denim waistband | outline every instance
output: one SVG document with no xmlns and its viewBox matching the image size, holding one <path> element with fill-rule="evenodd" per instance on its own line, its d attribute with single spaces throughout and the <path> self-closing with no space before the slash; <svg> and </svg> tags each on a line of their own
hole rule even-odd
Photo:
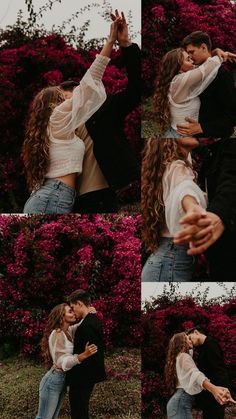
<svg viewBox="0 0 236 419">
<path fill-rule="evenodd" d="M 51 179 L 47 178 L 48 179 L 45 179 L 43 186 L 49 186 L 54 188 L 55 189 L 60 189 L 60 188 L 64 189 L 68 189 L 70 191 L 75 192 L 75 188 L 72 187 L 59 180 L 55 179 Z"/>
</svg>

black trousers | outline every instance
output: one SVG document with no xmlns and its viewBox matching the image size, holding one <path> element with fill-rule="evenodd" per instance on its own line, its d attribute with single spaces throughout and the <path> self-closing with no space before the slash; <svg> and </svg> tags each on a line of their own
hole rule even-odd
<svg viewBox="0 0 236 419">
<path fill-rule="evenodd" d="M 71 419 L 89 419 L 89 403 L 90 399 L 94 386 L 94 384 L 88 384 L 80 383 L 82 384 L 71 385 L 69 388 L 69 397 L 71 413 Z"/>
<path fill-rule="evenodd" d="M 75 213 L 87 214 L 98 213 L 110 213 L 117 212 L 118 208 L 118 204 L 117 199 L 115 192 L 109 188 L 105 188 L 107 189 L 103 189 L 96 191 L 90 192 L 82 195 L 78 197 L 75 203 L 73 211 Z"/>
<path fill-rule="evenodd" d="M 203 410 L 203 419 L 224 419 L 224 415 L 225 407 L 220 405 L 218 406 L 214 406 L 210 408 L 207 408 Z"/>
</svg>

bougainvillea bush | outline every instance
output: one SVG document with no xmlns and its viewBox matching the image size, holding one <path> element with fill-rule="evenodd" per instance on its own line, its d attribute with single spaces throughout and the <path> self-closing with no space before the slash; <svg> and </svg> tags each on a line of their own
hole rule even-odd
<svg viewBox="0 0 236 419">
<path fill-rule="evenodd" d="M 0 81 L 0 94 L 1 98 L 0 111 L 1 154 L 0 159 L 0 211 L 4 213 L 21 213 L 28 195 L 21 156 L 21 151 L 24 134 L 24 128 L 28 110 L 33 97 L 41 88 L 51 85 L 56 85 L 65 80 L 72 79 L 79 82 L 99 51 L 102 43 L 97 40 L 83 44 L 79 38 L 80 44 L 71 43 L 60 32 L 46 33 L 38 28 L 32 21 L 33 26 L 29 29 L 20 19 L 13 27 L 0 32 L 0 64 L 1 68 Z M 111 61 L 106 70 L 103 80 L 108 95 L 125 89 L 127 82 L 127 76 L 119 50 L 113 50 Z M 140 111 L 138 107 L 127 116 L 125 130 L 133 151 L 139 159 L 140 151 Z M 138 200 L 139 189 L 135 184 L 134 199 Z M 133 191 L 126 196 L 128 200 Z"/>
<path fill-rule="evenodd" d="M 105 342 L 107 347 L 122 346 L 139 346 L 141 333 L 140 326 L 140 273 L 141 269 L 140 254 L 140 216 L 97 215 L 85 216 L 72 215 L 68 216 L 0 216 L 0 339 L 7 349 L 11 345 L 25 355 L 36 354 L 39 349 L 39 343 L 48 313 L 56 304 L 65 301 L 65 297 L 78 288 L 89 290 L 92 296 L 93 304 L 103 319 Z"/>
<path fill-rule="evenodd" d="M 236 395 L 236 306 L 235 289 L 231 292 L 231 296 L 222 300 L 220 299 L 207 301 L 204 293 L 196 298 L 188 296 L 178 296 L 173 287 L 172 292 L 163 291 L 164 293 L 151 302 L 147 304 L 142 315 L 143 333 L 142 355 L 143 411 L 143 418 L 153 419 L 157 417 L 160 418 L 165 418 L 167 401 L 170 397 L 166 389 L 164 379 L 164 369 L 168 344 L 171 337 L 176 333 L 181 332 L 196 325 L 202 327 L 205 332 L 218 340 L 224 353 L 225 362 L 228 369 L 232 387 L 232 394 Z"/>
<path fill-rule="evenodd" d="M 210 36 L 212 40 L 214 48 L 219 47 L 234 52 L 236 48 L 235 28 L 236 24 L 236 3 L 229 0 L 143 0 L 142 21 L 143 72 L 145 83 L 145 95 L 148 96 L 152 93 L 154 81 L 160 64 L 160 60 L 167 51 L 180 45 L 184 37 L 188 34 L 194 31 L 199 30 L 207 32 Z M 235 65 L 231 67 L 235 70 Z"/>
</svg>

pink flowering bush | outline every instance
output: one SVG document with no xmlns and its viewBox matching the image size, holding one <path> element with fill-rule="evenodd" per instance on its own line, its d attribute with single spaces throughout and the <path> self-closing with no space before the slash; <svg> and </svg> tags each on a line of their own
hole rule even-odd
<svg viewBox="0 0 236 419">
<path fill-rule="evenodd" d="M 174 289 L 172 293 L 165 292 L 150 303 L 147 303 L 144 311 L 142 315 L 143 334 L 142 353 L 142 370 L 143 418 L 153 419 L 157 417 L 165 419 L 166 405 L 170 395 L 167 391 L 164 380 L 164 369 L 168 344 L 171 337 L 176 333 L 180 332 L 197 325 L 203 328 L 206 333 L 218 340 L 224 353 L 225 363 L 228 368 L 229 376 L 232 384 L 231 388 L 234 395 L 236 394 L 236 354 L 235 350 L 236 344 L 236 299 L 232 292 L 229 298 L 206 301 L 206 293 L 202 294 L 199 293 L 198 298 L 194 298 L 186 296 L 177 296 Z"/>
<path fill-rule="evenodd" d="M 0 340 L 7 345 L 13 344 L 25 355 L 38 353 L 38 346 L 49 311 L 57 304 L 65 301 L 65 297 L 78 288 L 87 289 L 91 294 L 93 303 L 103 320 L 106 347 L 121 346 L 139 346 L 141 337 L 140 322 L 140 276 L 141 272 L 140 251 L 140 216 L 97 215 L 87 216 L 70 215 L 45 217 L 37 216 L 30 217 L 8 216 L 0 216 Z"/>
<path fill-rule="evenodd" d="M 51 85 L 58 85 L 61 81 L 72 79 L 79 82 L 82 77 L 91 64 L 100 49 L 99 45 L 95 42 L 86 47 L 77 49 L 66 42 L 62 35 L 57 33 L 38 35 L 36 30 L 34 36 L 27 38 L 23 32 L 17 33 L 17 27 L 13 30 L 0 33 L 0 63 L 1 67 L 0 84 L 0 94 L 1 98 L 0 109 L 1 144 L 0 169 L 0 211 L 5 213 L 22 212 L 23 206 L 29 194 L 27 190 L 21 155 L 21 151 L 24 135 L 24 128 L 30 103 L 35 95 L 41 88 Z M 120 51 L 113 50 L 111 61 L 106 70 L 103 80 L 108 95 L 125 89 L 127 82 L 127 75 L 123 66 Z M 140 154 L 139 140 L 140 136 L 140 110 L 138 106 L 127 118 L 125 128 L 128 140 L 138 158 Z M 134 200 L 138 200 L 139 191 L 134 189 Z M 127 192 L 126 197 L 130 199 Z"/>
<path fill-rule="evenodd" d="M 210 36 L 212 40 L 214 48 L 217 47 L 234 52 L 236 49 L 236 40 L 234 30 L 236 23 L 236 3 L 229 0 L 155 0 L 143 0 L 142 23 L 143 72 L 145 83 L 145 95 L 149 95 L 152 92 L 155 78 L 157 74 L 161 59 L 167 51 L 179 46 L 185 36 L 194 31 L 199 30 L 207 32 Z M 235 66 L 231 67 L 235 70 Z"/>
</svg>

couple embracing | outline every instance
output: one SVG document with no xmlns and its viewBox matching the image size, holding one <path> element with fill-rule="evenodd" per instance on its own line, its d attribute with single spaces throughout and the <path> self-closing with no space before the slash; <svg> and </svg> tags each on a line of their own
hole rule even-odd
<svg viewBox="0 0 236 419">
<path fill-rule="evenodd" d="M 111 16 L 112 21 L 110 33 L 100 52 L 79 83 L 72 81 L 66 81 L 57 86 L 46 87 L 36 94 L 32 102 L 26 124 L 26 130 L 22 153 L 30 196 L 25 204 L 23 212 L 29 214 L 66 214 L 74 212 L 83 213 L 117 212 L 118 206 L 117 191 L 121 191 L 139 178 L 139 165 L 132 149 L 126 137 L 124 129 L 126 116 L 135 108 L 140 99 L 141 78 L 140 65 L 140 49 L 137 44 L 131 42 L 124 13 L 116 11 Z M 126 69 L 128 81 L 125 89 L 107 97 L 102 80 L 116 41 L 121 49 L 122 61 Z"/>
<path fill-rule="evenodd" d="M 236 55 L 217 48 L 213 50 L 211 40 L 207 33 L 197 31 L 187 36 L 183 41 L 183 47 L 168 52 L 163 59 L 154 99 L 159 135 L 146 141 L 142 170 L 142 192 L 143 240 L 147 251 L 151 253 L 143 269 L 142 281 L 189 281 L 193 280 L 195 255 L 205 252 L 208 261 L 210 281 L 234 281 L 236 277 L 234 262 L 236 255 L 234 242 L 236 223 L 236 140 L 234 134 L 236 123 L 236 93 L 232 74 L 222 66 L 227 61 L 235 62 Z M 200 145 L 205 150 L 203 163 L 198 174 L 194 169 L 191 152 Z"/>
<path fill-rule="evenodd" d="M 167 405 L 167 415 L 168 419 L 192 419 L 192 409 L 195 397 L 203 414 L 203 419 L 224 419 L 224 413 L 226 404 L 231 403 L 236 403 L 232 398 L 229 389 L 229 380 L 226 368 L 224 364 L 223 353 L 217 340 L 205 334 L 202 329 L 197 326 L 185 332 L 177 333 L 170 339 L 165 368 L 165 379 L 169 392 L 173 394 Z M 198 348 L 197 366 L 192 357 L 191 352 L 194 347 Z"/>
<path fill-rule="evenodd" d="M 104 352 L 102 328 L 101 323 L 96 315 L 96 310 L 91 305 L 91 299 L 87 291 L 81 290 L 76 290 L 67 299 L 68 302 L 60 304 L 53 308 L 50 314 L 47 322 L 42 340 L 42 354 L 45 364 L 49 369 L 40 382 L 39 391 L 39 405 L 36 419 L 56 419 L 59 415 L 63 400 L 66 393 L 67 386 L 69 386 L 69 399 L 72 419 L 89 419 L 89 401 L 95 384 L 105 380 L 106 376 L 104 364 Z"/>
</svg>

